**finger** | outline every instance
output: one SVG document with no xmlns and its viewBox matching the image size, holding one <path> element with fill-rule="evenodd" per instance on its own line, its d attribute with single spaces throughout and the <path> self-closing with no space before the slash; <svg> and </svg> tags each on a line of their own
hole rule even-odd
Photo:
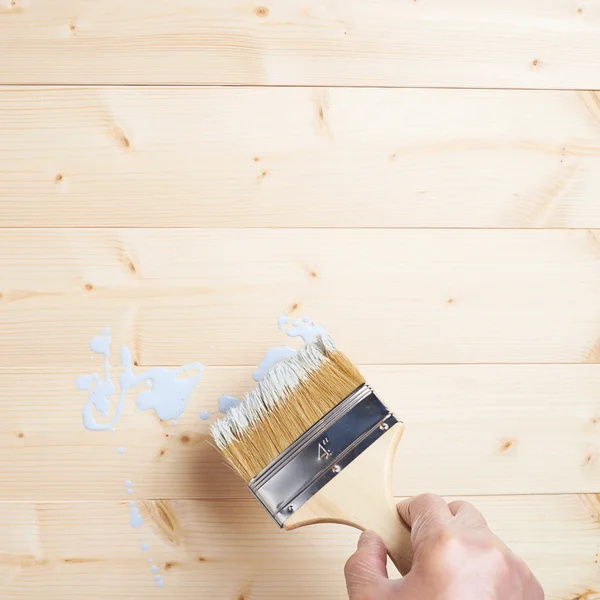
<svg viewBox="0 0 600 600">
<path fill-rule="evenodd" d="M 383 542 L 379 536 L 374 533 L 366 531 L 362 533 L 358 543 L 358 547 L 355 553 L 350 557 L 345 566 L 345 574 L 347 587 L 350 600 L 361 597 L 361 595 L 375 584 L 387 580 L 388 576 L 386 564 L 387 560 L 387 551 Z"/>
<path fill-rule="evenodd" d="M 411 529 L 411 539 L 416 552 L 418 546 L 428 537 L 437 533 L 453 518 L 446 502 L 439 496 L 432 494 L 425 494 L 407 500 L 402 502 L 398 505 L 398 510 L 402 519 Z"/>
<path fill-rule="evenodd" d="M 426 522 L 431 524 L 438 523 L 443 525 L 451 519 L 452 515 L 444 499 L 434 494 L 420 494 L 422 495 L 405 500 L 398 505 L 398 511 L 403 520 L 409 527 L 413 529 L 422 525 Z"/>
<path fill-rule="evenodd" d="M 447 504 L 441 497 L 433 494 L 424 494 L 409 499 L 399 503 L 398 508 L 401 517 L 410 528 L 414 527 L 418 520 L 422 520 L 425 515 L 430 519 L 438 521 L 443 524 L 450 520 L 451 514 Z"/>
<path fill-rule="evenodd" d="M 457 521 L 461 524 L 473 527 L 488 527 L 487 523 L 484 517 L 477 508 L 470 503 L 462 500 L 457 500 L 449 503 L 448 507 L 450 511 L 455 517 Z"/>
</svg>

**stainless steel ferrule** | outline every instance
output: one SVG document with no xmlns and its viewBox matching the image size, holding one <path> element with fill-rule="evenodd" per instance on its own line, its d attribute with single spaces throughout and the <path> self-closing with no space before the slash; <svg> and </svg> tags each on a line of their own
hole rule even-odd
<svg viewBox="0 0 600 600">
<path fill-rule="evenodd" d="M 289 517 L 398 421 L 376 396 L 368 385 L 364 384 L 359 387 L 307 431 L 249 482 L 249 488 L 281 528 Z"/>
</svg>

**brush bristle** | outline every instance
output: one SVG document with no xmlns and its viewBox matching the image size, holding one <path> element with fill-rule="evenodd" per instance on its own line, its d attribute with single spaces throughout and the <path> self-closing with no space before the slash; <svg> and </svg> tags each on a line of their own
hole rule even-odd
<svg viewBox="0 0 600 600">
<path fill-rule="evenodd" d="M 364 379 L 348 358 L 338 351 L 329 337 L 324 335 L 315 342 L 308 344 L 295 355 L 275 365 L 253 391 L 247 394 L 244 401 L 230 410 L 224 418 L 217 421 L 211 426 L 211 432 L 217 446 L 229 464 L 248 482 L 297 439 L 358 387 L 364 383 Z"/>
</svg>

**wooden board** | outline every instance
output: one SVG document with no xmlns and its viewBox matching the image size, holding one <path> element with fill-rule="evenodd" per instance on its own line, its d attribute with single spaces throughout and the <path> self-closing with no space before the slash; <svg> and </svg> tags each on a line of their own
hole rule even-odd
<svg viewBox="0 0 600 600">
<path fill-rule="evenodd" d="M 229 501 L 176 501 L 139 503 L 146 523 L 137 531 L 128 525 L 128 508 L 126 502 L 1 503 L 0 526 L 5 534 L 0 537 L 0 571 L 3 581 L 3 594 L 8 598 L 32 598 L 42 596 L 48 600 L 61 600 L 70 596 L 90 599 L 156 597 L 222 600 L 245 598 L 267 600 L 344 597 L 343 563 L 355 548 L 357 532 L 340 526 L 317 526 L 289 533 L 280 532 L 255 500 Z M 526 559 L 545 587 L 547 600 L 580 599 L 598 600 L 598 526 L 599 496 L 525 496 L 469 498 L 484 512 L 491 526 L 521 556 Z M 164 590 L 157 589 L 149 568 L 148 556 L 159 566 L 166 585 Z M 149 552 L 140 551 L 140 535 L 149 544 Z"/>
<path fill-rule="evenodd" d="M 462 90 L 246 88 L 91 88 L 4 87 L 0 89 L 0 226 L 221 227 L 600 227 L 600 94 L 593 92 Z"/>
<path fill-rule="evenodd" d="M 548 600 L 600 600 L 600 101 L 600 2 L 596 0 L 371 0 L 276 0 L 249 2 L 242 0 L 0 0 L 0 576 L 3 600 L 171 598 L 175 600 L 338 600 L 345 597 L 342 566 L 355 547 L 357 532 L 334 526 L 281 533 L 208 443 L 209 421 L 200 420 L 200 411 L 216 411 L 220 394 L 240 395 L 253 385 L 251 374 L 267 347 L 299 344 L 276 328 L 277 315 L 310 316 L 323 323 L 407 427 L 395 466 L 394 492 L 400 497 L 428 491 L 472 500 L 494 528 L 542 580 Z M 112 376 L 118 378 L 118 347 L 130 346 L 137 370 L 200 360 L 206 370 L 176 426 L 136 410 L 132 391 L 116 433 L 85 431 L 81 412 L 87 393 L 76 389 L 75 378 L 101 367 L 97 356 L 90 361 L 89 339 L 109 325 L 113 332 Z M 135 498 L 145 519 L 142 529 L 131 528 L 127 502 Z M 164 577 L 167 589 L 156 588 L 148 557 Z"/>
<path fill-rule="evenodd" d="M 449 5 L 445 0 L 378 0 L 367 3 L 355 0 L 314 3 L 303 0 L 248 2 L 237 0 L 174 0 L 168 3 L 157 0 L 141 2 L 66 0 L 2 0 L 0 7 L 0 56 L 11 58 L 2 62 L 0 81 L 7 83 L 138 83 L 290 85 L 345 85 L 561 88 L 600 89 L 600 7 L 595 0 L 547 0 L 543 4 L 535 0 L 483 1 L 460 0 Z"/>
<path fill-rule="evenodd" d="M 461 365 L 457 366 L 362 367 L 363 374 L 394 413 L 407 424 L 399 450 L 395 467 L 394 492 L 399 495 L 411 495 L 433 490 L 442 494 L 592 493 L 600 480 L 600 404 L 596 395 L 600 385 L 600 365 Z M 247 490 L 209 444 L 209 422 L 200 420 L 200 411 L 217 411 L 217 398 L 224 393 L 240 396 L 253 387 L 252 368 L 207 368 L 171 438 L 172 424 L 159 421 L 153 413 L 135 414 L 135 392 L 128 395 L 126 410 L 115 433 L 85 431 L 80 413 L 88 394 L 75 389 L 75 380 L 81 371 L 51 368 L 0 370 L 0 470 L 3 474 L 0 500 L 114 500 L 122 497 L 122 481 L 134 479 L 137 492 L 147 498 L 248 498 Z M 115 380 L 121 370 L 115 367 L 112 374 Z M 125 447 L 125 455 L 116 453 L 119 446 Z"/>
<path fill-rule="evenodd" d="M 142 365 L 178 365 L 198 358 L 212 365 L 256 365 L 269 345 L 282 345 L 285 339 L 275 325 L 277 316 L 288 310 L 295 316 L 326 317 L 328 330 L 357 364 L 432 363 L 593 363 L 599 361 L 600 285 L 600 233 L 592 231 L 454 230 L 345 230 L 59 229 L 7 229 L 0 238 L 0 268 L 2 272 L 0 327 L 0 356 L 4 366 L 87 365 L 85 348 L 91 336 L 112 325 L 116 344 L 130 344 L 135 360 Z"/>
</svg>

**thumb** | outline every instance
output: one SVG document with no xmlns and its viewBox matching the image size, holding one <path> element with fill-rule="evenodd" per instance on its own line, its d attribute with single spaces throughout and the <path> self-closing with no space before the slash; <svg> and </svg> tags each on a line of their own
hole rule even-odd
<svg viewBox="0 0 600 600">
<path fill-rule="evenodd" d="M 347 587 L 350 600 L 359 599 L 374 586 L 388 579 L 386 563 L 387 559 L 387 551 L 383 542 L 379 536 L 372 532 L 366 531 L 361 534 L 356 552 L 350 557 L 345 566 L 345 574 Z"/>
</svg>

